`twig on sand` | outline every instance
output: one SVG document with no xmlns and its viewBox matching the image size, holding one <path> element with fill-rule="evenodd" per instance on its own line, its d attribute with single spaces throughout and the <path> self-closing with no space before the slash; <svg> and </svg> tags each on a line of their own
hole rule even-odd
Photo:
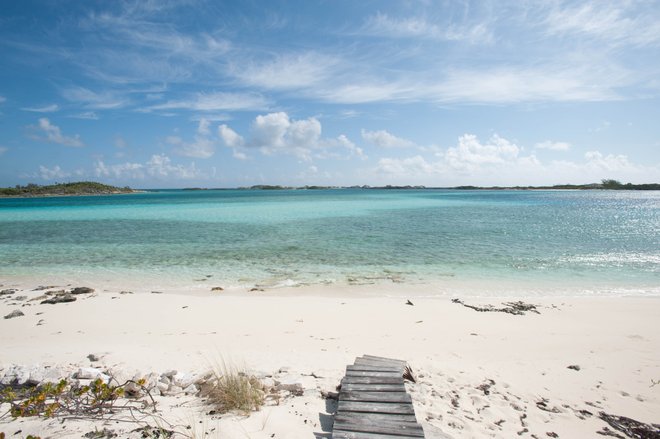
<svg viewBox="0 0 660 439">
<path fill-rule="evenodd" d="M 536 305 L 526 303 L 521 301 L 511 302 L 503 302 L 504 307 L 500 308 L 496 308 L 492 305 L 478 306 L 467 304 L 460 299 L 456 298 L 452 299 L 452 303 L 457 303 L 479 312 L 501 312 L 516 315 L 523 315 L 527 312 L 532 312 L 540 315 Z"/>
</svg>

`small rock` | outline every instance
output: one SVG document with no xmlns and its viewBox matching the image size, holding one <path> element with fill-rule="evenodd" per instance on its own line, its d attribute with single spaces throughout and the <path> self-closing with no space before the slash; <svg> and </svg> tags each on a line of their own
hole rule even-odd
<svg viewBox="0 0 660 439">
<path fill-rule="evenodd" d="M 0 296 L 9 295 L 15 294 L 18 290 L 14 289 L 5 289 L 0 291 Z"/>
<path fill-rule="evenodd" d="M 82 367 L 78 369 L 75 375 L 75 378 L 80 379 L 85 379 L 94 380 L 100 378 L 105 382 L 109 382 L 110 377 L 104 373 L 100 369 L 89 367 Z"/>
<path fill-rule="evenodd" d="M 159 291 L 151 291 L 151 294 L 163 294 L 163 292 Z"/>
<path fill-rule="evenodd" d="M 303 384 L 299 376 L 291 375 L 286 375 L 275 380 L 276 388 L 278 390 L 284 390 L 288 391 L 297 396 L 304 394 L 304 389 Z"/>
<path fill-rule="evenodd" d="M 123 295 L 128 294 L 135 294 L 131 291 L 122 291 L 119 293 Z"/>
<path fill-rule="evenodd" d="M 172 383 L 177 386 L 181 387 L 183 390 L 195 382 L 195 376 L 189 373 L 179 372 L 172 377 Z"/>
<path fill-rule="evenodd" d="M 100 360 L 100 359 L 97 355 L 93 354 L 90 354 L 86 357 L 88 358 L 90 362 L 96 362 Z"/>
<path fill-rule="evenodd" d="M 89 294 L 94 292 L 95 290 L 91 288 L 87 287 L 76 287 L 71 290 L 71 294 L 75 295 L 84 294 Z"/>
<path fill-rule="evenodd" d="M 161 376 L 164 376 L 170 379 L 175 376 L 178 372 L 177 370 L 169 370 L 161 374 Z"/>
<path fill-rule="evenodd" d="M 187 395 L 196 395 L 199 391 L 199 390 L 195 384 L 190 384 L 190 385 L 183 389 L 184 393 Z"/>
<path fill-rule="evenodd" d="M 39 291 L 46 290 L 58 287 L 56 286 L 39 286 L 32 291 Z"/>
<path fill-rule="evenodd" d="M 74 296 L 69 293 L 65 293 L 63 294 L 59 294 L 54 296 L 54 297 L 44 300 L 39 303 L 43 304 L 54 304 L 72 302 L 78 300 Z"/>
<path fill-rule="evenodd" d="M 582 368 L 578 365 L 570 365 L 566 367 L 569 369 L 571 369 L 576 371 L 580 371 L 581 369 Z"/>
<path fill-rule="evenodd" d="M 211 291 L 224 291 L 224 288 L 222 287 L 218 287 L 220 286 L 211 288 Z"/>
<path fill-rule="evenodd" d="M 168 383 L 161 382 L 159 381 L 156 386 L 156 388 L 162 393 L 160 394 L 165 394 L 168 390 L 170 386 L 169 385 Z"/>
<path fill-rule="evenodd" d="M 21 385 L 25 384 L 28 380 L 30 376 L 30 372 L 28 368 L 22 366 L 14 365 L 7 370 L 4 375 L 0 380 L 0 384 L 5 385 Z"/>
<path fill-rule="evenodd" d="M 22 311 L 18 310 L 15 310 L 10 313 L 4 316 L 4 319 L 9 319 L 17 317 L 24 316 L 24 314 Z"/>
<path fill-rule="evenodd" d="M 414 303 L 409 300 L 407 300 L 406 303 L 406 305 L 414 306 Z"/>
<path fill-rule="evenodd" d="M 22 295 L 20 296 L 16 296 L 12 299 L 14 300 L 19 301 L 24 301 L 29 297 L 27 296 Z"/>
</svg>

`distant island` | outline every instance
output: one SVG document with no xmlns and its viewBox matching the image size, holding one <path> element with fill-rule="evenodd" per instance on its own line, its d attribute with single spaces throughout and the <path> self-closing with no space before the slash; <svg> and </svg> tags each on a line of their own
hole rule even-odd
<svg viewBox="0 0 660 439">
<path fill-rule="evenodd" d="M 604 179 L 599 183 L 595 183 L 579 185 L 567 184 L 547 186 L 471 186 L 439 187 L 430 187 L 419 185 L 397 185 L 375 186 L 364 185 L 348 186 L 322 186 L 310 185 L 297 187 L 293 186 L 267 185 L 257 185 L 246 187 L 239 187 L 238 190 L 312 190 L 335 189 L 355 189 L 378 190 L 420 190 L 427 189 L 460 190 L 660 190 L 660 183 L 636 184 L 628 183 L 624 184 L 616 180 L 610 179 Z M 197 188 L 193 190 L 201 190 Z"/>
<path fill-rule="evenodd" d="M 117 187 L 94 182 L 85 181 L 85 182 L 64 183 L 51 185 L 44 185 L 30 184 L 23 186 L 18 185 L 12 188 L 0 188 L 0 197 L 36 197 L 59 196 L 82 195 L 95 195 L 118 194 L 134 193 L 137 192 L 129 187 Z"/>
</svg>

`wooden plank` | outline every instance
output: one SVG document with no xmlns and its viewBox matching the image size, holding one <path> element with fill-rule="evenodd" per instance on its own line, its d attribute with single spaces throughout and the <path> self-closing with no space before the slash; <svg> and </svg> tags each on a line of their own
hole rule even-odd
<svg viewBox="0 0 660 439">
<path fill-rule="evenodd" d="M 375 421 L 380 421 L 378 420 L 393 422 L 407 423 L 418 424 L 415 415 L 407 414 L 394 414 L 368 413 L 344 411 L 345 412 L 338 413 L 334 415 L 334 420 L 347 420 L 362 419 L 366 417 Z"/>
<path fill-rule="evenodd" d="M 333 430 L 352 432 L 377 433 L 382 434 L 388 434 L 396 436 L 401 436 L 424 437 L 423 428 L 418 424 L 391 422 L 379 420 L 380 421 L 373 421 L 368 418 L 364 418 L 360 420 L 356 419 L 352 420 L 335 420 Z"/>
<path fill-rule="evenodd" d="M 368 371 L 389 372 L 393 372 L 402 373 L 401 368 L 397 367 L 386 366 L 372 365 L 348 365 L 346 368 L 347 371 Z"/>
<path fill-rule="evenodd" d="M 403 384 L 403 378 L 401 377 L 394 378 L 390 377 L 371 377 L 347 376 L 342 379 L 342 385 L 345 384 Z"/>
<path fill-rule="evenodd" d="M 333 431 L 332 439 L 394 439 L 411 438 L 415 438 L 415 436 L 400 436 L 384 434 L 374 433 L 353 432 L 339 431 Z"/>
<path fill-rule="evenodd" d="M 350 383 L 346 383 L 341 385 L 341 391 L 351 392 L 354 391 L 382 392 L 406 392 L 405 387 L 403 383 L 391 384 L 366 384 Z"/>
<path fill-rule="evenodd" d="M 342 391 L 339 396 L 339 401 L 351 401 L 374 402 L 389 402 L 412 403 L 411 396 L 404 392 L 360 392 L 354 391 L 348 392 Z"/>
<path fill-rule="evenodd" d="M 338 401 L 337 412 L 348 411 L 370 413 L 381 413 L 404 414 L 410 414 L 414 415 L 414 409 L 412 404 L 400 403 L 367 402 L 342 401 Z"/>
<path fill-rule="evenodd" d="M 362 358 L 370 360 L 382 361 L 400 365 L 400 366 L 405 367 L 407 363 L 406 361 L 402 360 L 394 359 L 383 357 L 368 355 L 363 355 Z"/>
<path fill-rule="evenodd" d="M 347 371 L 345 376 L 358 376 L 381 377 L 390 377 L 394 378 L 403 377 L 402 373 L 397 371 L 392 372 L 390 371 L 386 372 L 376 371 L 369 371 L 351 370 Z"/>
<path fill-rule="evenodd" d="M 354 363 L 354 365 L 371 366 L 378 366 L 395 368 L 403 371 L 406 367 L 395 363 L 385 362 L 387 361 L 373 360 L 357 358 Z"/>
</svg>

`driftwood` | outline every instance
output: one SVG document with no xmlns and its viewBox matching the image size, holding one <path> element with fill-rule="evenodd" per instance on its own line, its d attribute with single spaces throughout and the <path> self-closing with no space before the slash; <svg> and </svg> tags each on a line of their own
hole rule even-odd
<svg viewBox="0 0 660 439">
<path fill-rule="evenodd" d="M 628 438 L 641 439 L 660 439 L 660 424 L 647 424 L 622 416 L 611 415 L 604 412 L 600 412 L 599 417 L 617 431 L 624 433 Z M 604 428 L 607 435 L 611 436 L 609 429 Z M 612 436 L 614 437 L 623 437 L 621 436 Z"/>
<path fill-rule="evenodd" d="M 541 314 L 537 309 L 536 305 L 525 303 L 521 301 L 511 302 L 503 302 L 504 307 L 500 308 L 496 308 L 492 305 L 478 306 L 467 304 L 460 299 L 454 298 L 451 302 L 456 303 L 479 312 L 501 312 L 516 315 L 523 315 L 527 312 L 532 312 L 537 314 Z"/>
</svg>

